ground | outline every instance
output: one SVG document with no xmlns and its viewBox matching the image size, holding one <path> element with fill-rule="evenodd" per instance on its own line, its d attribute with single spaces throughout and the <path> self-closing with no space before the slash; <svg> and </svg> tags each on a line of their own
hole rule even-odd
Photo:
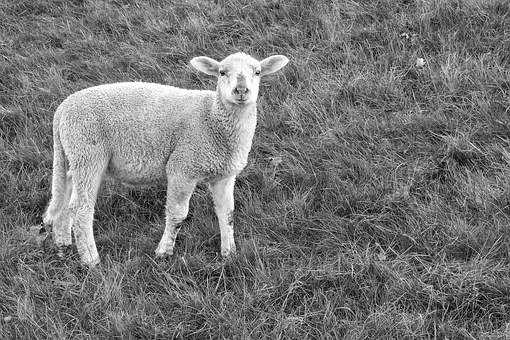
<svg viewBox="0 0 510 340">
<path fill-rule="evenodd" d="M 510 5 L 507 0 L 402 0 L 398 1 L 254 0 L 179 1 L 9 0 L 0 2 L 0 338 L 110 337 L 177 338 L 451 338 L 503 338 L 510 333 Z M 175 255 L 166 261 L 156 260 L 152 254 L 163 232 L 165 188 L 135 190 L 110 182 L 102 188 L 95 216 L 95 236 L 103 263 L 93 271 L 80 267 L 75 248 L 60 260 L 49 239 L 38 246 L 29 228 L 39 223 L 50 196 L 52 157 L 52 113 L 68 94 L 89 86 L 118 81 L 149 81 L 191 88 L 214 88 L 214 79 L 192 70 L 187 63 L 194 56 L 205 55 L 219 59 L 241 50 L 261 59 L 272 54 L 285 54 L 291 61 L 281 72 L 262 80 L 259 121 L 249 163 L 236 184 L 234 217 L 238 256 L 228 263 L 219 256 L 219 232 L 210 196 L 203 185 L 192 195 L 190 215 L 177 238 Z"/>
</svg>

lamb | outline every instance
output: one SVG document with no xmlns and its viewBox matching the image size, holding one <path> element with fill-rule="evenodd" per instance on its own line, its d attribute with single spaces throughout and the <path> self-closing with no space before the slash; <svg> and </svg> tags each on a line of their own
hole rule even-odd
<svg viewBox="0 0 510 340">
<path fill-rule="evenodd" d="M 244 53 L 234 53 L 220 62 L 204 56 L 194 58 L 189 62 L 196 70 L 218 77 L 216 91 L 183 89 L 159 84 L 139 82 L 114 83 L 87 88 L 68 96 L 56 110 L 53 122 L 53 145 L 54 149 L 51 199 L 43 218 L 44 225 L 52 225 L 55 244 L 59 249 L 72 244 L 71 229 L 74 234 L 77 249 L 82 263 L 91 267 L 97 265 L 100 261 L 93 235 L 93 219 L 95 202 L 103 177 L 109 175 L 131 185 L 167 184 L 164 233 L 155 252 L 157 257 L 172 256 L 180 223 L 187 217 L 190 198 L 198 181 L 208 182 L 211 191 L 221 233 L 221 255 L 228 258 L 236 252 L 233 225 L 234 198 L 233 193 L 236 176 L 246 165 L 256 125 L 257 115 L 256 101 L 258 96 L 260 77 L 277 71 L 288 63 L 288 57 L 275 55 L 259 61 Z"/>
</svg>

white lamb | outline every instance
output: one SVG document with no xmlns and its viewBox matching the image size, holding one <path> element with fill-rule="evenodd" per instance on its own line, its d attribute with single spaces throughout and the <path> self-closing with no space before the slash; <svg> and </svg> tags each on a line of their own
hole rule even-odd
<svg viewBox="0 0 510 340">
<path fill-rule="evenodd" d="M 100 262 L 92 229 L 95 202 L 100 185 L 105 173 L 132 185 L 167 183 L 166 226 L 156 251 L 158 257 L 172 255 L 179 224 L 187 217 L 189 200 L 198 181 L 207 181 L 210 185 L 221 234 L 221 253 L 225 258 L 236 252 L 233 234 L 234 184 L 236 176 L 246 165 L 256 125 L 257 111 L 256 106 L 260 77 L 275 72 L 287 64 L 288 60 L 285 56 L 277 55 L 258 61 L 245 53 L 235 53 L 219 62 L 207 57 L 197 57 L 191 60 L 191 65 L 198 70 L 218 77 L 216 91 L 183 89 L 159 84 L 136 82 L 107 84 L 85 89 L 70 95 L 56 110 L 53 123 L 54 152 L 51 200 L 43 218 L 44 223 L 53 225 L 55 243 L 59 248 L 72 244 L 71 229 L 74 233 L 78 252 L 83 263 L 92 267 Z"/>
</svg>

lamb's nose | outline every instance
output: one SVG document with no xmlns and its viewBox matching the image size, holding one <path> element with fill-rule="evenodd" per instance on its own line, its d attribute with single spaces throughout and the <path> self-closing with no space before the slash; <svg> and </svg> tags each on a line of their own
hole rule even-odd
<svg viewBox="0 0 510 340">
<path fill-rule="evenodd" d="M 234 94 L 239 95 L 243 95 L 248 93 L 248 88 L 247 88 L 243 86 L 238 86 L 233 90 Z"/>
</svg>

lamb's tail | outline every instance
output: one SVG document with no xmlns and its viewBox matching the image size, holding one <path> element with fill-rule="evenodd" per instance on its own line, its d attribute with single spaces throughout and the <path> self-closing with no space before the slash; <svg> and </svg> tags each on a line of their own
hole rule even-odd
<svg viewBox="0 0 510 340">
<path fill-rule="evenodd" d="M 54 124 L 53 131 L 53 145 L 54 149 L 53 160 L 53 167 L 51 191 L 52 195 L 50 202 L 43 217 L 43 223 L 46 225 L 53 225 L 62 210 L 65 198 L 66 189 L 66 185 L 69 185 L 66 180 L 67 173 L 64 149 L 61 142 L 57 124 Z"/>
</svg>

